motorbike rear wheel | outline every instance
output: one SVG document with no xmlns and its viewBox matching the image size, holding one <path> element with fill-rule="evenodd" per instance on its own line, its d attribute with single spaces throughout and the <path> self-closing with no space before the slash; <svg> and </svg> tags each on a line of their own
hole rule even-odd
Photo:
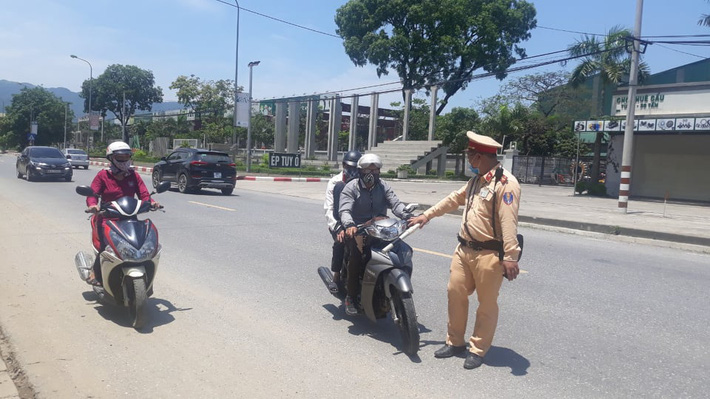
<svg viewBox="0 0 710 399">
<path fill-rule="evenodd" d="M 128 289 L 129 299 L 129 312 L 131 319 L 132 325 L 135 329 L 139 329 L 143 327 L 147 319 L 145 303 L 146 303 L 147 295 L 145 280 L 141 278 L 131 279 L 129 284 L 132 286 Z"/>
<path fill-rule="evenodd" d="M 392 315 L 395 322 L 400 332 L 403 342 L 403 352 L 408 355 L 414 355 L 418 352 L 420 338 L 419 331 L 413 299 L 410 293 L 403 293 L 393 288 L 392 295 L 393 306 L 395 314 Z"/>
</svg>

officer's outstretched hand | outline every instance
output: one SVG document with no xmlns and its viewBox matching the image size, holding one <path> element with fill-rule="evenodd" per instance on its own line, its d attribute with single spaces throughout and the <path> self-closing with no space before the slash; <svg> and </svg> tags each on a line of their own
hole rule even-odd
<svg viewBox="0 0 710 399">
<path fill-rule="evenodd" d="M 357 231 L 357 227 L 353 226 L 346 228 L 345 233 L 346 237 L 351 238 L 355 235 Z"/>
<path fill-rule="evenodd" d="M 419 224 L 421 228 L 430 221 L 429 220 L 424 214 L 422 214 L 415 217 L 410 218 L 408 221 L 408 227 L 411 227 L 417 224 Z"/>
<path fill-rule="evenodd" d="M 519 273 L 519 269 L 518 262 L 516 261 L 502 261 L 502 264 L 504 268 L 505 272 L 504 276 L 510 281 L 516 279 Z"/>
</svg>

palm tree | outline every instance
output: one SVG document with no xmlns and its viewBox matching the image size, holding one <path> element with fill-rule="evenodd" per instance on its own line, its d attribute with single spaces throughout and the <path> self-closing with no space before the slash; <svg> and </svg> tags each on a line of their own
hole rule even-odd
<svg viewBox="0 0 710 399">
<path fill-rule="evenodd" d="M 702 14 L 700 20 L 699 18 L 698 24 L 702 26 L 706 26 L 710 27 L 710 14 Z M 710 2 L 710 0 L 707 1 Z"/>
<path fill-rule="evenodd" d="M 598 75 L 601 82 L 601 92 L 596 107 L 596 116 L 601 116 L 605 114 L 602 107 L 606 89 L 611 85 L 617 86 L 629 77 L 631 62 L 630 55 L 626 50 L 626 40 L 632 36 L 630 31 L 619 26 L 613 26 L 601 40 L 596 37 L 587 35 L 568 48 L 569 55 L 577 57 L 583 56 L 582 60 L 578 66 L 574 69 L 570 78 L 570 84 L 576 88 L 588 79 Z M 597 132 L 594 145 L 594 157 L 591 175 L 593 181 L 597 181 L 599 174 L 599 169 L 601 146 L 604 132 Z M 640 62 L 638 73 L 638 79 L 641 83 L 649 74 L 649 69 L 646 63 Z"/>
</svg>

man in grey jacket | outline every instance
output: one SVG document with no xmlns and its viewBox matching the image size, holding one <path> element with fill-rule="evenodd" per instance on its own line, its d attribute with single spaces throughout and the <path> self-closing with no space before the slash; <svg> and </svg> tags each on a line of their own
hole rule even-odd
<svg viewBox="0 0 710 399">
<path fill-rule="evenodd" d="M 359 308 L 358 296 L 359 290 L 359 278 L 364 265 L 364 255 L 369 258 L 370 244 L 367 236 L 357 235 L 357 225 L 364 223 L 378 217 L 387 217 L 387 209 L 391 209 L 396 216 L 405 219 L 410 216 L 404 210 L 405 204 L 401 202 L 387 183 L 379 179 L 382 162 L 376 154 L 364 154 L 358 162 L 359 178 L 352 180 L 346 184 L 340 196 L 339 213 L 341 222 L 345 230 L 345 234 L 350 255 L 348 260 L 347 293 L 345 301 L 346 313 L 350 315 L 357 315 Z"/>
</svg>

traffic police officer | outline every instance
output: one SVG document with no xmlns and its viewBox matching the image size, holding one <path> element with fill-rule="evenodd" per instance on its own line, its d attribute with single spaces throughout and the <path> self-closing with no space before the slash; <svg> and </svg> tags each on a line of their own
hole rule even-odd
<svg viewBox="0 0 710 399">
<path fill-rule="evenodd" d="M 409 226 L 417 224 L 421 227 L 433 218 L 465 206 L 458 238 L 459 242 L 452 259 L 448 287 L 448 332 L 445 346 L 435 352 L 436 358 L 447 358 L 466 351 L 465 334 L 469 304 L 468 297 L 476 290 L 479 303 L 473 333 L 469 341 L 470 347 L 463 367 L 469 369 L 478 368 L 483 362 L 483 358 L 491 346 L 497 324 L 499 310 L 497 302 L 499 291 L 504 277 L 512 281 L 519 274 L 518 261 L 521 250 L 517 237 L 518 211 L 521 190 L 517 179 L 499 164 L 496 154 L 501 145 L 491 138 L 468 131 L 469 146 L 467 152 L 469 164 L 475 175 L 467 184 L 452 193 L 419 216 L 410 220 Z"/>
</svg>

